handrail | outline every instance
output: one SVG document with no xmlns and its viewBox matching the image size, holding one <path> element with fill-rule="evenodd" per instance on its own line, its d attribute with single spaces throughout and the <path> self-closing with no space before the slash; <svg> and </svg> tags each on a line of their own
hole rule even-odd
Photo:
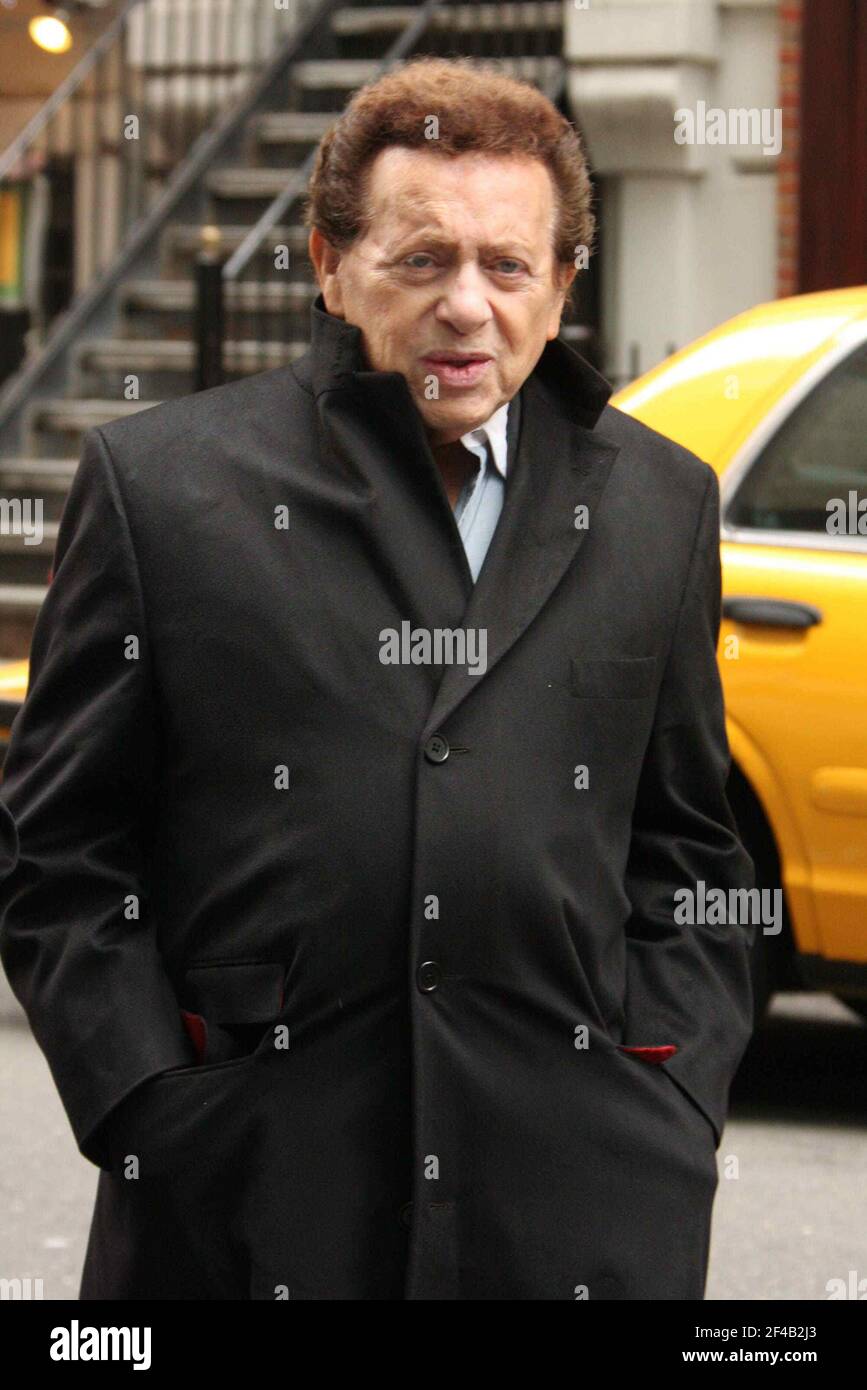
<svg viewBox="0 0 867 1390">
<path fill-rule="evenodd" d="M 315 146 L 299 168 L 293 171 L 284 189 L 275 197 L 244 238 L 234 252 L 224 263 L 222 272 L 224 284 L 235 279 L 256 253 L 268 232 L 278 224 L 280 218 L 304 192 L 314 165 L 317 151 Z M 377 79 L 405 56 L 425 32 L 435 11 L 444 8 L 444 0 L 425 0 L 415 17 L 408 21 L 404 29 L 380 61 L 376 71 Z"/>
<path fill-rule="evenodd" d="M 55 319 L 42 346 L 0 388 L 0 444 L 37 384 L 57 368 L 63 353 L 91 319 L 152 242 L 164 224 L 230 140 L 241 130 L 246 119 L 283 75 L 315 32 L 345 0 L 318 0 L 291 34 L 287 34 L 268 64 L 257 71 L 245 89 L 215 125 L 199 134 L 171 175 L 151 208 L 132 225 L 113 259 L 76 298 L 70 307 Z M 129 16 L 118 16 L 122 23 Z"/>
<path fill-rule="evenodd" d="M 145 0 L 126 0 L 120 11 L 73 68 L 0 156 L 0 180 L 4 179 L 26 149 L 39 135 L 66 100 L 79 89 L 99 61 L 111 48 L 124 26 L 131 11 Z"/>
</svg>

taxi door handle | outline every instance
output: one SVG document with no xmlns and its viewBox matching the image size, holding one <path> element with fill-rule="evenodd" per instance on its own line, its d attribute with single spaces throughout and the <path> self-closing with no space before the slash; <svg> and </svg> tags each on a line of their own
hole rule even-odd
<svg viewBox="0 0 867 1390">
<path fill-rule="evenodd" d="M 721 616 L 739 624 L 791 629 L 804 629 L 821 623 L 823 618 L 822 611 L 810 604 L 764 597 L 731 596 L 723 599 Z"/>
</svg>

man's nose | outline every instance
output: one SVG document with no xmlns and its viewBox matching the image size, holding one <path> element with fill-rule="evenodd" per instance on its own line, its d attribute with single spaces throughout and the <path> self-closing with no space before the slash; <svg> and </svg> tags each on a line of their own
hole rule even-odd
<svg viewBox="0 0 867 1390">
<path fill-rule="evenodd" d="M 468 335 L 486 324 L 493 315 L 488 300 L 484 277 L 477 266 L 465 266 L 459 271 L 450 282 L 438 304 L 436 314 L 438 319 L 449 324 L 461 334 Z"/>
</svg>

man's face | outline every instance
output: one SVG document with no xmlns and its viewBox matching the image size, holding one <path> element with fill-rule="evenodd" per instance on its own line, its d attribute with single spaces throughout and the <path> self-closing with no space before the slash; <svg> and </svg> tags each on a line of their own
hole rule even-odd
<svg viewBox="0 0 867 1390">
<path fill-rule="evenodd" d="M 554 185 L 545 164 L 531 157 L 466 154 L 448 158 L 423 150 L 389 147 L 379 153 L 368 171 L 369 230 L 341 255 L 314 229 L 309 244 L 327 311 L 361 328 L 367 361 L 373 370 L 402 372 L 434 446 L 451 442 L 488 419 L 495 409 L 512 398 L 533 369 L 547 342 L 557 336 L 565 293 L 576 271 L 555 262 L 552 241 L 557 208 Z"/>
</svg>

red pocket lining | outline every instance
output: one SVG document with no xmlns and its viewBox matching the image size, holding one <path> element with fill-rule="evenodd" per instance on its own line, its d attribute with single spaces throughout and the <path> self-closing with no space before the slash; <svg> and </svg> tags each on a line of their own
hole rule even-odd
<svg viewBox="0 0 867 1390">
<path fill-rule="evenodd" d="M 181 1016 L 188 1035 L 192 1042 L 196 1052 L 198 1062 L 202 1063 L 205 1057 L 207 1045 L 207 1026 L 205 1020 L 201 1015 L 181 1009 Z"/>
<path fill-rule="evenodd" d="M 678 1051 L 678 1047 L 674 1045 L 642 1046 L 626 1046 L 618 1043 L 618 1049 L 627 1054 L 634 1056 L 647 1063 L 654 1064 L 660 1064 L 666 1061 Z"/>
</svg>

